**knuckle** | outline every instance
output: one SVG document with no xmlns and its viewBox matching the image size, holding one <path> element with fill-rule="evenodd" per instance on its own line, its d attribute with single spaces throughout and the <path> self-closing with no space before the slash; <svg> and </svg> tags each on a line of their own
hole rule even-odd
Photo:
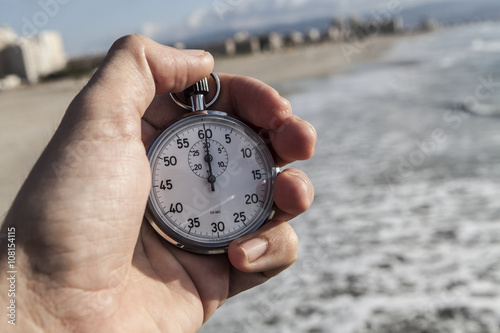
<svg viewBox="0 0 500 333">
<path fill-rule="evenodd" d="M 280 227 L 274 235 L 273 239 L 269 240 L 271 244 L 275 244 L 274 249 L 279 252 L 283 251 L 282 255 L 289 261 L 290 260 L 295 261 L 297 256 L 298 242 L 298 237 L 291 225 L 286 222 L 282 222 Z"/>
<path fill-rule="evenodd" d="M 272 241 L 274 241 L 273 245 L 273 249 L 270 254 L 274 259 L 274 264 L 272 269 L 261 272 L 262 276 L 266 279 L 269 279 L 279 274 L 293 265 L 297 261 L 298 239 L 297 235 L 293 229 L 288 223 L 284 222 L 283 227 L 275 236 Z"/>
<path fill-rule="evenodd" d="M 147 37 L 137 34 L 129 34 L 131 35 L 126 35 L 120 38 L 114 42 L 110 49 L 110 53 L 112 53 L 121 50 L 126 50 L 134 54 L 142 53 L 144 48 L 144 42 Z"/>
<path fill-rule="evenodd" d="M 290 259 L 289 262 L 291 266 L 297 259 L 297 252 L 298 248 L 299 240 L 297 235 L 291 227 L 290 228 L 292 229 L 288 237 L 289 248 L 291 252 L 290 251 L 289 256 Z"/>
</svg>

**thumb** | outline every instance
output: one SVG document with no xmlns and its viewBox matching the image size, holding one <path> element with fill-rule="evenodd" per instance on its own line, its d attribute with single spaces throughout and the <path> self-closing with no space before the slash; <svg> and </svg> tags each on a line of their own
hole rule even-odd
<svg viewBox="0 0 500 333">
<path fill-rule="evenodd" d="M 180 50 L 159 44 L 141 35 L 130 35 L 121 38 L 114 43 L 102 65 L 87 85 L 75 100 L 76 103 L 88 106 L 80 109 L 86 118 L 111 119 L 141 118 L 156 94 L 161 94 L 180 91 L 209 75 L 214 66 L 213 58 L 209 53 L 202 50 Z M 67 116 L 81 117 L 81 112 L 68 112 Z M 123 128 L 117 123 L 118 130 L 131 128 Z M 134 131 L 139 131 L 141 126 L 137 126 Z M 95 105 L 98 100 L 100 105 Z M 138 134 L 135 132 L 127 134 Z"/>
<path fill-rule="evenodd" d="M 27 179 L 7 216 L 5 225 L 16 225 L 22 237 L 21 245 L 36 260 L 29 260 L 37 272 L 51 274 L 55 272 L 73 287 L 96 288 L 107 287 L 98 283 L 90 286 L 78 284 L 106 279 L 110 271 L 115 271 L 131 261 L 139 232 L 150 186 L 149 165 L 141 139 L 141 118 L 155 94 L 181 90 L 208 75 L 213 67 L 213 59 L 208 53 L 200 51 L 194 55 L 158 44 L 145 37 L 135 35 L 123 37 L 113 44 L 104 62 L 89 83 L 71 103 L 58 129 Z"/>
<path fill-rule="evenodd" d="M 111 48 L 103 64 L 96 73 L 82 95 L 84 99 L 90 94 L 92 99 L 104 96 L 110 105 L 116 105 L 116 101 L 125 99 L 129 102 L 133 102 L 127 110 L 119 110 L 113 109 L 104 111 L 111 112 L 115 111 L 121 113 L 133 110 L 141 117 L 151 102 L 155 94 L 180 91 L 209 75 L 214 65 L 212 56 L 207 52 L 200 50 L 179 50 L 159 44 L 141 35 L 129 35 L 117 40 Z M 99 113 L 106 116 L 101 107 Z"/>
</svg>

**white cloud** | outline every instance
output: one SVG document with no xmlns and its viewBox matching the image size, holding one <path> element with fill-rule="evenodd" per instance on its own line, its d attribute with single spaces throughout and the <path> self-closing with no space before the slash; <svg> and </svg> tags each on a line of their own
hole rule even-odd
<svg viewBox="0 0 500 333">
<path fill-rule="evenodd" d="M 445 0 L 214 0 L 190 14 L 187 18 L 180 23 L 172 24 L 154 24 L 148 23 L 144 25 L 143 32 L 147 35 L 158 39 L 181 40 L 194 36 L 199 36 L 223 30 L 253 30 L 273 24 L 292 24 L 300 21 L 322 17 L 345 17 L 352 14 L 368 13 L 373 10 L 382 10 L 399 1 L 401 9 L 406 9 L 423 3 L 447 1 Z M 467 0 L 454 0 L 460 2 Z"/>
<path fill-rule="evenodd" d="M 236 28 L 242 28 L 251 29 L 260 26 L 272 23 L 294 22 L 303 19 L 312 18 L 322 14 L 326 17 L 330 11 L 333 17 L 338 4 L 330 0 L 256 0 L 252 1 L 248 0 L 215 0 L 210 6 L 202 7 L 188 18 L 189 27 L 196 28 L 203 26 L 209 29 L 213 27 Z"/>
</svg>

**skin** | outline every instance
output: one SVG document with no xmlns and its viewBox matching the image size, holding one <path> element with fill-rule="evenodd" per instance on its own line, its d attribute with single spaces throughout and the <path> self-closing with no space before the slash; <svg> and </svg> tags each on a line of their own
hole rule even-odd
<svg viewBox="0 0 500 333">
<path fill-rule="evenodd" d="M 71 103 L 58 129 L 24 184 L 5 219 L 1 232 L 6 233 L 8 227 L 16 227 L 16 290 L 17 320 L 15 328 L 2 320 L 2 331 L 15 330 L 37 332 L 196 332 L 226 299 L 266 281 L 291 265 L 297 257 L 297 236 L 287 221 L 308 209 L 314 197 L 312 183 L 302 171 L 287 168 L 275 181 L 275 200 L 278 210 L 275 218 L 253 234 L 245 236 L 232 242 L 227 254 L 212 256 L 197 255 L 180 250 L 162 240 L 143 218 L 150 187 L 150 169 L 145 150 L 165 126 L 183 112 L 171 102 L 167 92 L 178 92 L 206 76 L 212 71 L 214 64 L 212 56 L 206 52 L 194 50 L 182 52 L 156 43 L 142 36 L 134 35 L 124 37 L 115 42 L 103 64 L 87 85 Z M 292 115 L 290 104 L 272 88 L 257 80 L 241 76 L 221 75 L 223 95 L 213 108 L 233 114 L 252 124 L 268 138 L 279 165 L 310 158 L 314 151 L 316 133 L 310 124 Z M 6 250 L 2 250 L 0 261 L 1 281 L 1 304 L 8 304 L 6 272 L 8 268 Z M 2 239 L 2 249 L 6 249 L 6 239 Z"/>
</svg>

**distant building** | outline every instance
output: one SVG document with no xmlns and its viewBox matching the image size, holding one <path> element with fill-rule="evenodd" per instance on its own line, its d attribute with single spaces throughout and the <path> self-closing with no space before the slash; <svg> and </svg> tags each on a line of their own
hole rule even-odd
<svg viewBox="0 0 500 333">
<path fill-rule="evenodd" d="M 326 40 L 337 42 L 343 41 L 346 33 L 345 29 L 346 30 L 344 22 L 340 19 L 336 18 L 334 18 L 331 22 L 329 26 L 326 31 L 324 38 Z"/>
<path fill-rule="evenodd" d="M 276 51 L 283 49 L 284 45 L 284 39 L 282 35 L 276 32 L 271 32 L 270 34 L 264 35 L 259 38 L 260 48 L 263 51 L 269 51 L 273 52 Z"/>
<path fill-rule="evenodd" d="M 364 21 L 359 17 L 355 15 L 353 15 L 349 17 L 348 21 L 349 33 L 349 37 L 357 39 L 362 39 L 366 37 L 367 35 L 365 31 L 366 25 Z"/>
<path fill-rule="evenodd" d="M 327 28 L 325 39 L 331 41 L 335 42 L 339 42 L 343 40 L 343 35 L 342 31 L 337 28 L 338 27 L 331 26 Z"/>
<path fill-rule="evenodd" d="M 234 38 L 236 54 L 253 54 L 258 53 L 261 51 L 259 39 L 258 37 L 249 35 L 248 33 L 244 34 L 239 34 L 235 35 L 235 40 Z"/>
<path fill-rule="evenodd" d="M 234 39 L 230 38 L 229 38 L 224 41 L 222 52 L 225 55 L 232 56 L 236 55 L 237 48 L 236 47 L 236 43 Z"/>
<path fill-rule="evenodd" d="M 438 24 L 434 19 L 430 18 L 426 18 L 422 20 L 420 28 L 424 31 L 433 31 L 437 29 L 438 28 Z"/>
<path fill-rule="evenodd" d="M 330 24 L 330 27 L 332 27 L 336 28 L 341 31 L 345 30 L 345 26 L 344 21 L 338 18 L 333 18 Z"/>
<path fill-rule="evenodd" d="M 16 75 L 28 83 L 34 83 L 38 81 L 40 77 L 45 76 L 60 70 L 64 69 L 67 63 L 67 59 L 65 54 L 61 34 L 55 31 L 41 31 L 37 36 L 23 37 L 18 37 L 10 28 L 0 28 L 0 78 L 9 75 Z"/>
<path fill-rule="evenodd" d="M 398 17 L 393 17 L 390 21 L 385 24 L 382 24 L 380 28 L 380 32 L 384 34 L 394 34 L 403 32 L 404 28 L 403 18 L 400 16 L 396 16 Z"/>
<path fill-rule="evenodd" d="M 321 34 L 319 30 L 315 28 L 311 28 L 307 30 L 306 35 L 306 41 L 309 43 L 317 43 L 321 41 Z"/>
<path fill-rule="evenodd" d="M 393 17 L 388 20 L 381 21 L 377 20 L 370 21 L 370 22 L 361 20 L 361 19 L 355 16 L 351 16 L 348 21 L 349 29 L 345 34 L 349 38 L 358 39 L 363 39 L 368 37 L 372 35 L 385 34 L 393 34 L 402 33 L 404 30 L 403 18 L 399 16 Z M 328 32 L 330 39 L 334 39 L 336 37 L 344 35 L 344 34 L 340 34 L 336 28 L 331 26 Z"/>
<path fill-rule="evenodd" d="M 205 50 L 213 55 L 222 56 L 234 56 L 236 53 L 236 44 L 233 38 L 229 38 L 225 40 L 213 43 L 206 44 L 198 46 L 195 47 L 200 48 Z"/>
<path fill-rule="evenodd" d="M 298 31 L 292 31 L 285 37 L 285 41 L 284 42 L 286 47 L 295 47 L 303 45 L 305 42 L 305 38 L 303 33 Z"/>
<path fill-rule="evenodd" d="M 234 37 L 225 39 L 224 41 L 203 45 L 203 49 L 215 55 L 230 56 L 259 53 L 261 49 L 260 48 L 259 38 L 255 36 L 251 36 L 248 32 L 243 31 L 235 34 Z"/>
</svg>

